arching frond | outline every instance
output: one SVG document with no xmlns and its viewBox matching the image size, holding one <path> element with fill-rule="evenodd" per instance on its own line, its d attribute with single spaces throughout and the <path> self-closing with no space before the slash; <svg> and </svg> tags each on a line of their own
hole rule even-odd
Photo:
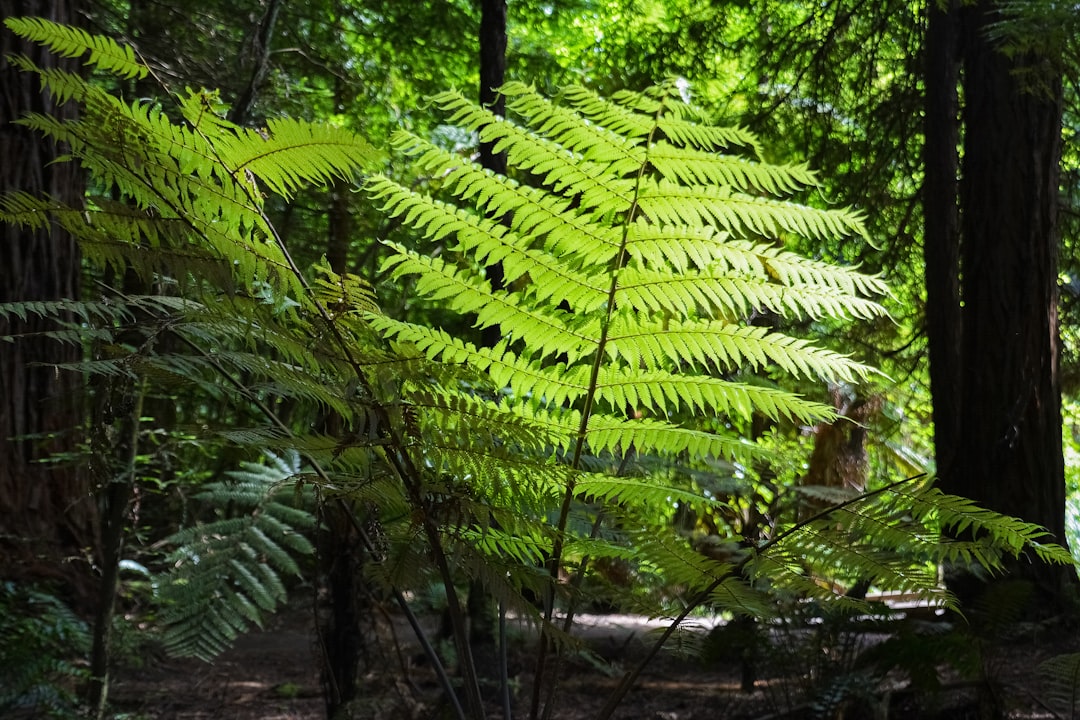
<svg viewBox="0 0 1080 720">
<path fill-rule="evenodd" d="M 101 70 L 125 79 L 140 79 L 148 75 L 148 69 L 136 59 L 133 49 L 129 46 L 120 44 L 105 36 L 91 34 L 79 28 L 60 24 L 38 17 L 11 18 L 4 19 L 4 24 L 13 32 L 26 39 L 46 46 L 60 56 L 74 58 L 89 54 L 88 63 L 96 66 Z"/>
<path fill-rule="evenodd" d="M 174 548 L 169 556 L 171 571 L 160 579 L 161 593 L 167 605 L 163 615 L 165 647 L 173 654 L 210 660 L 230 645 L 251 624 L 262 626 L 264 614 L 275 610 L 287 594 L 280 574 L 299 575 L 300 569 L 294 557 L 313 554 L 314 548 L 302 532 L 312 529 L 315 521 L 309 512 L 284 504 L 276 497 L 285 482 L 300 470 L 295 453 L 291 459 L 270 455 L 270 466 L 246 462 L 239 471 L 229 472 L 234 482 L 212 483 L 195 498 L 215 508 L 230 508 L 234 515 L 180 530 L 164 541 Z"/>
</svg>

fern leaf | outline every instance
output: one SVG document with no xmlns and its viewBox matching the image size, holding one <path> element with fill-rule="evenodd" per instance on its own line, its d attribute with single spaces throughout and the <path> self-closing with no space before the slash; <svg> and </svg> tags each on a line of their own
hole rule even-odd
<svg viewBox="0 0 1080 720">
<path fill-rule="evenodd" d="M 164 540 L 175 547 L 169 557 L 174 569 L 160 583 L 167 606 L 162 617 L 166 647 L 172 654 L 210 659 L 223 650 L 252 624 L 261 626 L 265 612 L 273 612 L 287 597 L 280 573 L 300 574 L 294 555 L 309 555 L 315 550 L 301 533 L 315 524 L 309 512 L 283 505 L 274 498 L 285 482 L 300 470 L 295 450 L 291 456 L 268 455 L 271 466 L 248 463 L 229 473 L 235 483 L 212 483 L 197 495 L 199 500 L 215 507 L 231 507 L 245 514 L 183 529 Z"/>
<path fill-rule="evenodd" d="M 1064 717 L 1075 717 L 1080 710 L 1080 654 L 1067 654 L 1054 657 L 1041 663 L 1038 669 L 1043 691 L 1040 697 L 1050 708 Z"/>
<path fill-rule="evenodd" d="M 99 69 L 125 79 L 142 79 L 149 73 L 148 68 L 138 61 L 131 47 L 119 44 L 107 37 L 88 33 L 80 28 L 58 24 L 42 18 L 32 17 L 6 18 L 3 23 L 13 32 L 27 40 L 43 44 L 62 57 L 77 58 L 89 53 L 88 64 L 96 65 Z"/>
<path fill-rule="evenodd" d="M 371 146 L 347 129 L 317 124 L 289 118 L 268 119 L 265 133 L 239 129 L 233 134 L 223 136 L 223 142 L 216 146 L 223 160 L 237 177 L 249 172 L 266 184 L 271 191 L 287 199 L 292 197 L 299 189 L 316 184 L 324 184 L 336 179 L 349 180 L 357 171 L 372 166 L 378 159 L 378 155 Z"/>
</svg>

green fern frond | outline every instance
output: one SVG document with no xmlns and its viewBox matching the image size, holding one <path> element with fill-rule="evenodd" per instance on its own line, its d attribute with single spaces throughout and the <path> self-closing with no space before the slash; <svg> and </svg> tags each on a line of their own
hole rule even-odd
<svg viewBox="0 0 1080 720">
<path fill-rule="evenodd" d="M 787 202 L 737 193 L 725 185 L 683 185 L 667 180 L 650 180 L 645 183 L 638 198 L 638 203 L 644 216 L 657 225 L 684 224 L 696 227 L 714 225 L 738 238 L 756 237 L 773 238 L 788 233 L 820 240 L 851 235 L 866 236 L 862 221 L 858 214 L 847 210 L 819 210 Z"/>
<path fill-rule="evenodd" d="M 1041 700 L 1062 717 L 1076 717 L 1080 710 L 1080 654 L 1063 654 L 1047 660 L 1040 664 L 1038 669 L 1041 682 L 1042 691 L 1040 695 Z"/>
<path fill-rule="evenodd" d="M 128 80 L 145 78 L 149 71 L 136 57 L 132 48 L 118 43 L 108 37 L 90 34 L 80 28 L 58 24 L 42 18 L 33 17 L 5 18 L 4 24 L 13 32 L 25 39 L 44 45 L 62 57 L 79 58 L 89 52 L 88 64 L 97 66 L 100 70 Z"/>
<path fill-rule="evenodd" d="M 814 183 L 814 176 L 803 165 L 771 166 L 729 155 L 718 154 L 711 157 L 702 157 L 697 148 L 687 149 L 661 141 L 651 148 L 648 158 L 663 178 L 681 184 L 708 184 L 723 185 L 740 192 L 759 193 L 775 196 L 794 192 Z"/>
<path fill-rule="evenodd" d="M 562 482 L 567 497 L 608 506 L 608 512 L 633 518 L 629 526 L 682 498 L 686 505 L 708 505 L 697 491 L 650 478 L 612 477 L 612 461 L 625 469 L 629 456 L 650 456 L 695 466 L 717 457 L 748 461 L 759 450 L 739 437 L 704 429 L 756 414 L 810 424 L 835 415 L 833 408 L 779 389 L 731 379 L 747 372 L 780 369 L 791 375 L 854 382 L 873 375 L 871 368 L 807 341 L 745 323 L 748 315 L 767 310 L 783 317 L 880 317 L 885 311 L 873 298 L 887 290 L 878 278 L 804 259 L 775 246 L 778 239 L 792 235 L 816 238 L 866 235 L 859 215 L 848 210 L 818 210 L 789 203 L 783 195 L 814 184 L 814 176 L 802 166 L 778 167 L 762 163 L 756 140 L 743 130 L 713 128 L 684 106 L 674 84 L 643 94 L 624 93 L 609 102 L 581 89 L 567 89 L 559 106 L 520 84 L 504 88 L 512 121 L 501 119 L 452 92 L 434 98 L 452 120 L 506 154 L 511 168 L 530 179 L 528 184 L 492 174 L 411 135 L 399 134 L 395 140 L 424 173 L 441 178 L 438 199 L 377 176 L 367 182 L 367 191 L 393 217 L 451 251 L 435 259 L 395 244 L 383 269 L 481 328 L 496 328 L 503 340 L 494 347 L 480 347 L 444 331 L 371 314 L 367 322 L 402 354 L 414 352 L 433 362 L 465 366 L 486 376 L 513 401 L 489 412 L 509 412 L 545 427 L 557 458 L 579 471 L 590 458 L 610 458 L 605 471 L 556 477 L 548 464 L 534 469 L 550 478 L 539 498 L 551 498 Z M 662 534 L 638 539 L 667 581 L 753 613 L 768 606 L 730 565 L 713 561 Z M 460 440 L 422 451 L 442 474 L 467 478 L 474 489 L 498 488 L 518 479 L 477 444 Z M 567 552 L 588 554 L 584 517 L 564 501 L 557 527 L 582 527 L 565 536 Z M 898 575 L 887 554 L 877 558 L 868 548 L 862 562 L 884 578 Z M 481 268 L 498 262 L 511 289 L 495 292 Z M 788 587 L 819 592 L 812 581 L 786 569 Z M 490 552 L 533 556 L 491 540 Z M 694 416 L 718 418 L 717 424 L 685 421 Z M 454 421 L 440 409 L 433 426 Z M 500 423 L 494 416 L 486 424 L 498 438 Z"/>
<path fill-rule="evenodd" d="M 845 382 L 854 382 L 867 379 L 873 371 L 868 367 L 835 352 L 817 347 L 805 340 L 770 331 L 762 327 L 734 325 L 702 321 L 632 321 L 619 314 L 613 321 L 608 343 L 608 355 L 632 367 L 659 368 L 684 366 L 702 370 L 715 369 L 724 372 L 747 368 L 760 372 L 773 364 L 791 375 Z"/>
<path fill-rule="evenodd" d="M 237 128 L 233 134 L 224 136 L 216 148 L 225 164 L 237 177 L 249 172 L 267 185 L 272 192 L 287 199 L 293 196 L 299 189 L 340 179 L 348 180 L 357 172 L 378 161 L 378 154 L 372 146 L 347 129 L 287 118 L 268 119 L 265 132 Z"/>
<path fill-rule="evenodd" d="M 167 558 L 172 568 L 161 584 L 161 595 L 167 606 L 162 614 L 165 647 L 173 654 L 211 660 L 252 624 L 262 627 L 264 614 L 275 610 L 287 597 L 280 573 L 296 575 L 301 571 L 295 557 L 311 555 L 315 549 L 303 533 L 314 528 L 314 518 L 307 511 L 278 502 L 276 496 L 285 483 L 300 471 L 299 461 L 294 451 L 291 457 L 268 455 L 271 466 L 244 462 L 242 469 L 228 473 L 235 482 L 211 483 L 195 497 L 215 509 L 228 507 L 243 514 L 185 528 L 169 536 L 164 542 L 176 547 Z"/>
</svg>

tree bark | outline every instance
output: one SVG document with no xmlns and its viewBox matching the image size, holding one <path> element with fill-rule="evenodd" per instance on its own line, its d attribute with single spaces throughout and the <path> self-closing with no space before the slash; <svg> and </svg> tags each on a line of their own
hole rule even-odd
<svg viewBox="0 0 1080 720">
<path fill-rule="evenodd" d="M 1057 301 L 1059 176 L 1063 103 L 1060 74 L 1056 78 L 1042 59 L 1031 54 L 1007 57 L 987 35 L 987 24 L 995 20 L 997 4 L 985 1 L 966 10 L 964 17 L 964 147 L 960 187 L 962 250 L 962 413 L 958 428 L 958 453 L 945 479 L 947 490 L 973 498 L 987 507 L 1045 526 L 1058 542 L 1065 543 L 1065 490 L 1061 427 Z M 1044 609 L 1061 608 L 1065 587 L 1077 580 L 1072 568 L 1050 567 L 1024 558 L 1011 568 L 1013 576 L 1034 582 Z M 1020 79 L 1031 70 L 1040 73 L 1038 87 Z"/>
<path fill-rule="evenodd" d="M 80 419 L 80 378 L 72 372 L 58 370 L 48 364 L 78 361 L 81 350 L 33 335 L 54 328 L 51 321 L 30 317 L 25 321 L 0 319 L 0 335 L 27 335 L 12 344 L 3 344 L 0 361 L 0 579 L 54 579 L 71 585 L 80 604 L 90 598 L 86 568 L 70 561 L 82 559 L 93 544 L 95 513 L 87 479 L 73 463 L 46 465 L 43 461 L 55 453 L 72 452 L 76 447 L 74 431 Z M 0 180 L 0 193 L 23 191 L 37 195 L 46 194 L 72 205 L 78 205 L 84 184 L 74 163 L 53 163 L 64 151 L 12 121 L 29 112 L 69 116 L 69 108 L 59 108 L 42 92 L 37 77 L 16 71 L 5 59 L 10 54 L 24 54 L 41 67 L 61 67 L 70 72 L 79 72 L 80 61 L 60 58 L 21 40 L 0 26 Z M 6 223 L 0 230 L 0 302 L 79 298 L 80 260 L 74 240 L 54 224 L 33 232 Z M 76 0 L 0 0 L 0 17 L 37 16 L 63 23 L 80 23 L 80 3 Z"/>
<path fill-rule="evenodd" d="M 958 443 L 961 395 L 961 350 L 960 245 L 958 204 L 959 122 L 958 91 L 959 74 L 957 2 L 952 0 L 946 8 L 929 2 L 926 34 L 924 147 L 923 156 L 925 175 L 923 190 L 924 224 L 924 273 L 926 289 L 926 321 L 931 388 L 934 410 L 934 434 L 937 471 L 940 477 L 950 477 Z"/>
</svg>

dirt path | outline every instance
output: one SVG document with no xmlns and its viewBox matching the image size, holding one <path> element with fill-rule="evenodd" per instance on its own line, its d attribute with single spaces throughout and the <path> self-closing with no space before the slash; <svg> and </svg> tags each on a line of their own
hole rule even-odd
<svg viewBox="0 0 1080 720">
<path fill-rule="evenodd" d="M 273 618 L 266 630 L 243 637 L 211 665 L 194 660 L 150 659 L 142 668 L 119 671 L 111 695 L 113 709 L 138 720 L 322 720 L 325 716 L 310 609 L 295 608 Z M 729 720 L 771 718 L 801 719 L 814 717 L 804 704 L 800 712 L 784 712 L 800 704 L 787 697 L 793 683 L 781 681 L 777 675 L 808 671 L 808 667 L 761 668 L 754 693 L 739 692 L 740 668 L 736 658 L 714 656 L 711 662 L 692 661 L 667 653 L 651 664 L 614 716 L 618 720 Z M 594 717 L 625 671 L 640 657 L 662 622 L 628 615 L 581 616 L 579 630 L 601 662 L 592 662 L 580 657 L 567 659 L 558 692 L 560 700 L 555 717 L 561 720 L 583 720 Z M 398 646 L 387 632 L 371 665 L 381 671 L 364 678 L 364 688 L 371 696 L 358 706 L 354 720 L 413 720 L 453 717 L 441 703 L 438 684 L 403 624 L 396 631 Z M 1080 651 L 1080 644 L 1072 633 L 1058 633 L 1004 647 L 993 657 L 995 677 L 1005 682 L 1013 700 L 1011 718 L 1051 718 L 1034 675 L 1039 662 L 1058 653 Z M 915 718 L 963 718 L 956 706 L 963 701 L 964 691 L 950 693 L 950 700 L 932 712 L 916 709 L 916 697 L 894 705 L 885 717 L 891 720 Z M 532 675 L 532 655 L 521 649 L 509 662 L 515 690 L 515 717 L 526 717 L 529 692 L 524 680 Z M 852 707 L 844 717 L 848 720 L 872 717 L 873 709 Z M 502 717 L 497 705 L 492 704 L 490 718 Z M 706 623 L 698 637 L 710 628 Z"/>
<path fill-rule="evenodd" d="M 242 636 L 234 647 L 211 663 L 185 659 L 150 659 L 142 669 L 121 670 L 110 694 L 111 706 L 117 711 L 133 713 L 141 720 L 321 720 L 326 712 L 319 683 L 319 671 L 312 640 L 310 611 L 291 610 L 271 619 L 266 630 Z"/>
</svg>

